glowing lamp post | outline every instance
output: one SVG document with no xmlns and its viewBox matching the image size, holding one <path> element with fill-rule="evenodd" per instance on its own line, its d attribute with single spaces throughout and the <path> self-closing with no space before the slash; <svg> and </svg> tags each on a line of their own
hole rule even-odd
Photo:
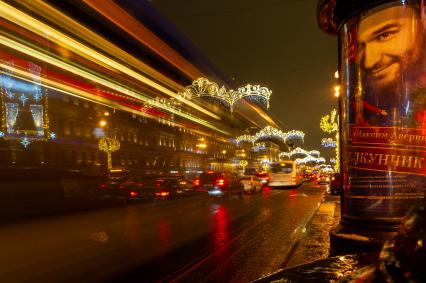
<svg viewBox="0 0 426 283">
<path fill-rule="evenodd" d="M 116 151 L 120 149 L 120 142 L 115 138 L 104 137 L 99 140 L 99 144 L 98 145 L 100 150 L 106 152 L 107 154 L 107 167 L 109 171 L 112 167 L 112 158 L 111 156 L 112 152 Z"/>
</svg>

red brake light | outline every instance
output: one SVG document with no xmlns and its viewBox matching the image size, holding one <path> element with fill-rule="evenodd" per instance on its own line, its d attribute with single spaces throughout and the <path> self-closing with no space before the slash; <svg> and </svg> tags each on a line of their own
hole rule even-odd
<svg viewBox="0 0 426 283">
<path fill-rule="evenodd" d="M 224 177 L 220 177 L 215 180 L 215 185 L 219 187 L 224 187 L 226 182 L 226 181 Z"/>
<path fill-rule="evenodd" d="M 126 187 L 123 185 L 118 185 L 117 188 L 120 189 L 124 189 Z"/>
<path fill-rule="evenodd" d="M 130 193 L 131 198 L 132 197 L 137 197 L 138 196 L 138 192 L 132 191 Z"/>
<path fill-rule="evenodd" d="M 106 184 L 101 184 L 100 187 L 102 189 L 107 189 L 108 187 L 108 185 Z"/>
<path fill-rule="evenodd" d="M 199 186 L 200 185 L 200 181 L 199 178 L 197 178 L 193 180 L 193 185 L 195 186 Z"/>
</svg>

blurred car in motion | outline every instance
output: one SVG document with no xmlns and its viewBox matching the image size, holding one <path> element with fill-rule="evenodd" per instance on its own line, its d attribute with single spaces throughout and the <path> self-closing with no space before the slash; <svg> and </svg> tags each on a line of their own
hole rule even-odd
<svg viewBox="0 0 426 283">
<path fill-rule="evenodd" d="M 330 177 L 327 175 L 320 175 L 317 180 L 318 184 L 329 184 L 330 182 Z"/>
<path fill-rule="evenodd" d="M 244 193 L 252 193 L 261 192 L 263 189 L 263 185 L 258 177 L 253 175 L 249 175 L 247 176 L 243 176 L 239 178 L 244 186 Z"/>
<path fill-rule="evenodd" d="M 262 173 L 258 173 L 255 175 L 259 180 L 261 182 L 262 186 L 267 186 L 269 182 L 270 178 L 268 174 L 264 172 L 260 172 Z"/>
<path fill-rule="evenodd" d="M 340 195 L 341 193 L 342 188 L 341 177 L 340 173 L 336 173 L 332 176 L 330 184 L 330 193 L 333 195 Z"/>
<path fill-rule="evenodd" d="M 138 194 L 142 194 L 146 192 L 152 192 L 154 198 L 159 199 L 163 199 L 172 198 L 189 194 L 193 192 L 193 187 L 191 182 L 182 176 L 165 176 L 146 180 L 143 184 L 144 185 L 129 193 L 134 195 L 133 198 L 136 199 L 138 198 Z"/>
<path fill-rule="evenodd" d="M 240 180 L 238 174 L 230 172 L 208 171 L 202 173 L 198 178 L 194 179 L 193 183 L 194 187 L 197 191 L 207 192 L 209 196 L 214 196 L 218 197 L 227 195 L 231 198 L 234 194 L 240 198 L 243 198 L 244 186 Z"/>
<path fill-rule="evenodd" d="M 182 196 L 193 192 L 193 187 L 191 182 L 182 176 L 172 175 L 174 176 L 149 176 L 126 178 L 108 179 L 108 182 L 101 184 L 100 187 L 101 198 L 112 198 L 125 199 L 130 201 L 158 199 L 172 198 L 178 196 Z"/>
<path fill-rule="evenodd" d="M 107 178 L 106 182 L 100 184 L 99 189 L 99 198 L 104 199 L 119 199 L 128 200 L 133 199 L 137 197 L 140 198 L 143 196 L 152 198 L 152 194 L 147 193 L 143 194 L 140 193 L 136 194 L 137 188 L 142 187 L 145 180 L 144 178 L 140 178 L 136 177 L 134 178 L 130 178 L 126 176 L 121 176 L 119 177 Z"/>
</svg>

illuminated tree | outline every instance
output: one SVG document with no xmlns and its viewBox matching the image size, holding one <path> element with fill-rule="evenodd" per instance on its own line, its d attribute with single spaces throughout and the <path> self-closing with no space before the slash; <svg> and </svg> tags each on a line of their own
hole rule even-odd
<svg viewBox="0 0 426 283">
<path fill-rule="evenodd" d="M 335 172 L 339 172 L 340 170 L 340 157 L 339 152 L 340 152 L 339 131 L 339 115 L 337 115 L 337 110 L 333 109 L 330 114 L 331 115 L 326 115 L 321 118 L 320 123 L 320 127 L 324 132 L 329 134 L 336 133 L 335 135 L 336 145 L 335 149 L 336 155 Z"/>
<path fill-rule="evenodd" d="M 111 169 L 112 167 L 112 158 L 111 156 L 112 152 L 116 151 L 120 149 L 120 142 L 115 138 L 104 137 L 99 140 L 99 144 L 98 145 L 100 150 L 106 152 L 107 154 L 107 163 L 108 169 Z"/>
</svg>

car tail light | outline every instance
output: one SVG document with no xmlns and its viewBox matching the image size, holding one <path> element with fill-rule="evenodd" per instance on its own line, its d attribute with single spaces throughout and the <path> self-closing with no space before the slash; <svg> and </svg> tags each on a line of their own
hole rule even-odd
<svg viewBox="0 0 426 283">
<path fill-rule="evenodd" d="M 195 178 L 193 181 L 193 185 L 195 186 L 199 186 L 200 184 L 200 179 L 199 178 Z"/>
<path fill-rule="evenodd" d="M 215 180 L 215 185 L 221 188 L 223 188 L 225 186 L 226 182 L 225 178 L 224 177 L 220 177 Z"/>
<path fill-rule="evenodd" d="M 106 184 L 101 184 L 100 187 L 102 189 L 107 189 L 108 187 L 108 185 Z"/>
<path fill-rule="evenodd" d="M 163 197 L 171 195 L 170 194 L 170 192 L 156 192 L 155 195 L 158 196 Z"/>
<path fill-rule="evenodd" d="M 117 188 L 120 189 L 125 189 L 125 186 L 123 185 L 118 185 Z"/>
<path fill-rule="evenodd" d="M 132 191 L 128 194 L 130 194 L 130 197 L 136 197 L 140 194 L 138 192 Z"/>
<path fill-rule="evenodd" d="M 269 178 L 271 177 L 267 176 L 264 178 L 268 181 L 271 179 Z"/>
</svg>

